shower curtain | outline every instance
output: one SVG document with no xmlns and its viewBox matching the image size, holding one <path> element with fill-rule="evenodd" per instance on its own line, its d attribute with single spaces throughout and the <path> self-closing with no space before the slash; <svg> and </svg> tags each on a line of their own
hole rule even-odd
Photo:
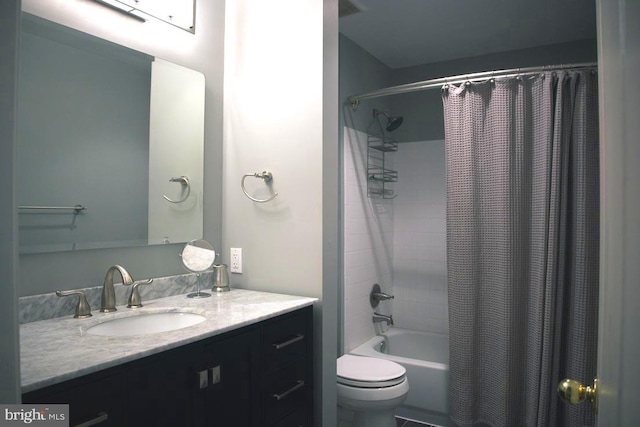
<svg viewBox="0 0 640 427">
<path fill-rule="evenodd" d="M 460 426 L 522 427 L 527 426 L 569 427 L 595 425 L 595 417 L 589 403 L 573 406 L 562 403 L 556 392 L 558 382 L 567 376 L 591 385 L 596 372 L 598 275 L 599 249 L 599 176 L 597 110 L 597 79 L 595 70 L 572 70 L 542 73 L 533 77 L 511 78 L 443 88 L 447 169 L 447 261 L 450 331 L 450 388 L 452 420 Z"/>
</svg>

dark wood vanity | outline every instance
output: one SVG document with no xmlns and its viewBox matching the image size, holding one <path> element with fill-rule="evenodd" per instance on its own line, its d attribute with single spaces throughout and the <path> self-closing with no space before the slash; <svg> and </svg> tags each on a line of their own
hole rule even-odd
<svg viewBox="0 0 640 427">
<path fill-rule="evenodd" d="M 70 426 L 151 426 L 290 427 L 311 426 L 313 414 L 313 389 L 312 306 L 307 307 L 196 342 L 23 394 L 23 403 L 68 403 L 70 407 Z"/>
</svg>

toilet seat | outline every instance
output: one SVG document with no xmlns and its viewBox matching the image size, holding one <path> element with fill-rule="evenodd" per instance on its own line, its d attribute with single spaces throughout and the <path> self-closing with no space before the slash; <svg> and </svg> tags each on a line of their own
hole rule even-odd
<svg viewBox="0 0 640 427">
<path fill-rule="evenodd" d="M 338 383 L 348 386 L 360 388 L 376 388 L 396 386 L 405 380 L 406 370 L 402 365 L 388 360 L 376 358 L 350 355 L 346 354 L 337 359 L 337 379 Z"/>
</svg>

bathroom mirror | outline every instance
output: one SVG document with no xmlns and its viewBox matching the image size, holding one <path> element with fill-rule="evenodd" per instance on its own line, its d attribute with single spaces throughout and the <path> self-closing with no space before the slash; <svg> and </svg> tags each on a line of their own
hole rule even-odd
<svg viewBox="0 0 640 427">
<path fill-rule="evenodd" d="M 190 241 L 186 244 L 181 254 L 182 262 L 185 268 L 191 272 L 200 273 L 204 272 L 212 268 L 216 257 L 215 249 L 213 247 L 208 241 L 200 239 Z M 200 291 L 200 278 L 198 273 L 197 287 L 197 291 L 186 296 L 189 298 L 204 298 L 212 295 Z"/>
<path fill-rule="evenodd" d="M 177 243 L 183 243 L 203 236 L 204 76 L 200 73 L 23 12 L 18 97 L 18 164 L 17 168 L 20 254 Z"/>
</svg>

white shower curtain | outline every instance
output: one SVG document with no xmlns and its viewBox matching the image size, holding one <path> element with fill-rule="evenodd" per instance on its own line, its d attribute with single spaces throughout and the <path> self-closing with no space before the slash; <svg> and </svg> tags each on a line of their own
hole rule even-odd
<svg viewBox="0 0 640 427">
<path fill-rule="evenodd" d="M 447 167 L 447 258 L 450 328 L 450 373 L 451 417 L 459 426 L 521 427 L 526 426 L 570 427 L 595 425 L 595 418 L 589 404 L 571 407 L 561 403 L 555 390 L 561 378 L 570 377 L 591 384 L 596 372 L 599 228 L 599 182 L 596 71 L 592 70 L 545 72 L 533 77 L 513 78 L 467 84 L 443 89 Z"/>
</svg>

